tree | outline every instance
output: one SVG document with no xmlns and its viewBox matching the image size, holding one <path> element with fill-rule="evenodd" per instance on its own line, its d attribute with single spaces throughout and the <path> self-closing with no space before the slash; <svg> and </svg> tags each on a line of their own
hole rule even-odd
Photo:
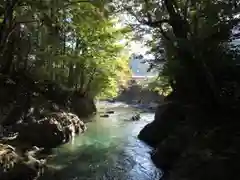
<svg viewBox="0 0 240 180">
<path fill-rule="evenodd" d="M 52 0 L 48 1 L 24 1 L 12 0 L 10 1 L 4 1 L 1 3 L 3 20 L 1 24 L 2 29 L 1 34 L 1 54 L 1 73 L 10 74 L 15 71 L 26 71 L 32 74 L 35 79 L 44 80 L 50 80 L 61 84 L 84 95 L 94 97 L 103 90 L 103 87 L 108 88 L 105 84 L 110 77 L 118 79 L 113 74 L 118 73 L 118 59 L 121 59 L 121 53 L 125 48 L 117 44 L 120 39 L 125 38 L 130 29 L 126 27 L 120 28 L 113 28 L 117 22 L 115 21 L 113 16 L 109 14 L 105 7 L 108 3 L 104 1 L 93 2 L 89 1 Z M 94 88 L 94 92 L 90 92 L 93 85 L 97 80 L 99 84 L 99 88 Z M 128 63 L 124 58 L 123 62 Z M 124 68 L 127 65 L 122 64 Z M 124 72 L 129 74 L 129 71 Z"/>
<path fill-rule="evenodd" d="M 126 27 L 117 28 L 115 18 L 106 8 L 108 2 L 104 1 L 96 1 L 54 0 L 45 1 L 39 0 L 34 1 L 28 0 L 5 0 L 0 2 L 0 77 L 6 77 L 15 83 L 13 99 L 5 96 L 0 101 L 9 103 L 14 108 L 9 108 L 9 112 L 7 116 L 3 121 L 8 124 L 13 124 L 28 111 L 32 101 L 38 98 L 39 94 L 52 103 L 56 103 L 61 107 L 72 111 L 80 116 L 86 116 L 96 111 L 93 99 L 100 96 L 115 96 L 118 90 L 118 83 L 121 79 L 115 74 L 119 74 L 121 68 L 127 68 L 128 60 L 128 56 L 122 56 L 126 50 L 124 46 L 117 42 L 123 38 L 128 39 L 130 29 Z M 125 69 L 120 77 L 129 77 L 129 70 Z M 79 105 L 83 101 L 89 102 L 89 107 L 85 104 Z M 1 83 L 5 84 L 5 78 L 3 78 Z M 4 102 L 1 106 L 7 106 Z"/>
<path fill-rule="evenodd" d="M 136 30 L 141 33 L 143 32 L 152 34 L 152 40 L 147 42 L 151 48 L 151 52 L 156 56 L 152 62 L 153 67 L 159 67 L 159 64 L 164 62 L 163 75 L 168 76 L 174 93 L 183 101 L 190 103 L 205 104 L 215 105 L 224 104 L 222 101 L 222 90 L 226 85 L 223 78 L 220 74 L 235 66 L 232 56 L 234 56 L 226 44 L 230 40 L 231 28 L 235 27 L 240 20 L 235 16 L 237 14 L 239 1 L 205 1 L 199 0 L 195 1 L 191 0 L 166 0 L 162 1 L 138 0 L 128 1 L 122 1 L 115 4 L 116 10 L 126 10 L 135 20 L 133 26 L 138 27 Z M 233 76 L 231 81 L 236 81 Z M 135 21 L 139 22 L 136 25 Z"/>
</svg>

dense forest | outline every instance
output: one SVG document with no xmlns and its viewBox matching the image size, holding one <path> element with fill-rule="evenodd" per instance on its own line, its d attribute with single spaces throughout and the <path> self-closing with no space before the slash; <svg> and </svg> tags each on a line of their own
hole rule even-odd
<svg viewBox="0 0 240 180">
<path fill-rule="evenodd" d="M 126 85 L 131 74 L 129 66 L 130 53 L 128 49 L 128 41 L 140 41 L 149 47 L 149 53 L 152 58 L 147 60 L 150 65 L 149 71 L 153 70 L 159 72 L 159 77 L 148 86 L 154 89 L 159 88 L 163 91 L 167 91 L 164 104 L 159 106 L 156 111 L 154 121 L 146 126 L 139 134 L 139 138 L 155 148 L 152 158 L 153 162 L 163 170 L 166 179 L 175 180 L 213 180 L 238 179 L 239 146 L 240 73 L 239 62 L 240 48 L 232 41 L 239 35 L 234 35 L 233 29 L 238 29 L 240 1 L 236 0 L 123 0 L 101 0 L 97 1 L 85 0 L 1 0 L 0 5 L 0 97 L 1 115 L 0 119 L 1 127 L 0 162 L 0 179 L 15 179 L 21 175 L 23 179 L 33 179 L 40 176 L 43 166 L 43 162 L 32 156 L 29 152 L 38 151 L 38 147 L 30 151 L 28 148 L 34 145 L 47 148 L 51 148 L 70 140 L 74 134 L 86 131 L 85 122 L 79 119 L 96 113 L 95 99 L 107 98 L 118 96 L 119 88 Z M 14 148 L 19 141 L 28 144 L 16 152 Z M 13 142 L 8 140 L 17 134 Z M 47 132 L 39 137 L 42 131 Z"/>
<path fill-rule="evenodd" d="M 1 115 L 0 120 L 1 126 L 0 131 L 2 144 L 0 149 L 1 155 L 0 179 L 13 179 L 21 175 L 21 179 L 35 178 L 39 172 L 39 168 L 32 169 L 28 164 L 42 164 L 36 159 L 28 158 L 24 159 L 13 149 L 9 148 L 9 144 L 16 148 L 16 141 L 29 144 L 19 149 L 23 153 L 33 145 L 40 147 L 50 148 L 69 141 L 75 133 L 85 132 L 86 126 L 78 117 L 86 117 L 96 113 L 95 100 L 103 98 L 116 96 L 120 87 L 125 85 L 131 74 L 128 63 L 130 55 L 126 45 L 131 36 L 131 29 L 127 26 L 119 26 L 119 18 L 106 9 L 107 2 L 101 1 L 94 2 L 88 1 L 54 0 L 2 0 L 0 4 L 0 84 L 1 93 L 0 102 Z M 17 133 L 17 140 L 6 143 L 9 138 L 15 138 Z M 121 43 L 122 39 L 126 43 Z"/>
<path fill-rule="evenodd" d="M 124 44 L 117 43 L 123 39 L 127 39 L 129 28 L 125 27 L 117 27 L 118 18 L 108 13 L 104 8 L 104 2 L 91 3 L 82 1 L 84 2 L 59 1 L 56 0 L 52 1 L 3 1 L 1 5 L 1 59 L 3 59 L 1 65 L 1 74 L 10 74 L 14 72 L 24 71 L 38 79 L 48 80 L 62 85 L 70 89 L 74 89 L 84 95 L 93 97 L 106 94 L 109 96 L 117 92 L 113 92 L 121 81 L 116 76 L 121 72 L 123 76 L 129 76 L 128 61 L 128 53 L 124 48 Z M 108 91 L 110 87 L 112 92 Z"/>
<path fill-rule="evenodd" d="M 151 61 L 151 68 L 159 69 L 160 77 L 172 89 L 170 94 L 165 99 L 165 103 L 158 108 L 155 115 L 155 120 L 144 128 L 139 134 L 139 138 L 143 140 L 155 148 L 156 151 L 152 154 L 152 159 L 158 166 L 164 170 L 166 179 L 189 179 L 193 180 L 212 179 L 239 179 L 237 163 L 239 162 L 239 110 L 240 106 L 239 101 L 239 84 L 240 80 L 239 71 L 239 44 L 234 43 L 234 39 L 238 36 L 235 32 L 239 25 L 239 1 L 217 1 L 192 0 L 136 1 L 120 1 L 118 8 L 123 9 L 135 19 L 131 25 L 136 31 L 137 38 L 141 38 L 145 34 L 151 34 L 153 38 L 145 42 L 151 48 L 150 53 L 155 56 Z"/>
</svg>

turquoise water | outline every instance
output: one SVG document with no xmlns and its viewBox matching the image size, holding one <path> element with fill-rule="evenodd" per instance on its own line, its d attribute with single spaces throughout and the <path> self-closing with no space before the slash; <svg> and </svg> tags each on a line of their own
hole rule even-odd
<svg viewBox="0 0 240 180">
<path fill-rule="evenodd" d="M 93 122 L 87 123 L 88 130 L 82 135 L 76 137 L 72 142 L 55 149 L 53 153 L 54 157 L 49 160 L 48 164 L 52 171 L 47 173 L 40 179 L 45 180 L 54 180 L 52 179 L 61 180 L 159 180 L 161 176 L 160 170 L 155 167 L 151 161 L 149 153 L 152 149 L 137 139 L 137 135 L 141 129 L 145 126 L 147 122 L 152 121 L 154 115 L 151 113 L 141 113 L 141 120 L 136 122 L 129 121 L 130 117 L 139 110 L 131 108 L 124 104 L 118 103 L 110 104 L 102 103 L 98 104 L 100 111 L 107 108 L 116 112 L 114 114 L 110 114 L 110 118 L 102 118 L 98 115 L 95 117 Z"/>
</svg>

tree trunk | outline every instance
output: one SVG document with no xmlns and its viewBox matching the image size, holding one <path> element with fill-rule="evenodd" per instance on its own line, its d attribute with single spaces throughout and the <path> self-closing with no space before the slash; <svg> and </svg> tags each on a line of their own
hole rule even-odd
<svg viewBox="0 0 240 180">
<path fill-rule="evenodd" d="M 84 92 L 82 93 L 86 96 L 88 96 L 90 89 L 91 84 L 94 78 L 94 76 L 96 72 L 96 67 L 95 67 L 92 72 L 89 76 L 89 80 L 86 86 L 86 88 Z"/>
<path fill-rule="evenodd" d="M 203 60 L 199 60 L 194 58 L 194 54 L 187 49 L 179 45 L 176 49 L 178 53 L 180 63 L 186 70 L 184 77 L 181 77 L 181 75 L 176 75 L 175 80 L 177 80 L 173 88 L 177 91 L 184 92 L 187 98 L 191 93 L 194 99 L 197 94 L 201 99 L 201 95 L 204 94 L 201 90 L 204 90 L 205 94 L 209 94 L 211 95 L 207 95 L 208 98 L 212 96 L 212 98 L 208 100 L 214 104 L 218 104 L 219 100 L 218 96 L 217 89 L 213 76 L 210 71 L 208 71 L 207 67 Z M 187 20 L 182 18 L 180 14 L 175 11 L 173 1 L 171 0 L 164 0 L 165 5 L 167 10 L 169 14 L 169 20 L 173 30 L 175 36 L 177 40 L 184 40 L 188 41 L 188 34 L 190 31 L 189 25 Z M 189 95 L 186 94 L 190 93 Z"/>
<path fill-rule="evenodd" d="M 69 72 L 68 75 L 68 87 L 71 88 L 73 87 L 74 83 L 73 79 L 74 81 L 74 65 L 71 61 L 68 65 Z"/>
<path fill-rule="evenodd" d="M 13 57 L 14 51 L 14 37 L 13 39 L 14 34 L 13 15 L 14 8 L 18 1 L 19 0 L 14 0 L 10 1 L 10 0 L 6 2 L 6 4 L 4 18 L 4 19 L 0 26 L 0 54 L 2 62 L 1 68 L 0 71 L 1 73 L 5 74 L 9 73 L 11 68 L 14 56 Z"/>
</svg>

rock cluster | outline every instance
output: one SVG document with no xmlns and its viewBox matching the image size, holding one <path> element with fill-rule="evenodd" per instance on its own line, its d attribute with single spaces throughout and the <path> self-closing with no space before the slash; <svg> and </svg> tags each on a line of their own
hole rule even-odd
<svg viewBox="0 0 240 180">
<path fill-rule="evenodd" d="M 45 161 L 36 159 L 33 155 L 35 154 L 33 153 L 29 154 L 24 158 L 17 153 L 14 147 L 11 146 L 6 144 L 0 144 L 0 179 L 3 180 L 33 180 L 38 178 L 43 172 L 45 165 Z"/>
<path fill-rule="evenodd" d="M 75 115 L 71 113 L 60 112 L 56 112 L 54 113 L 50 113 L 46 115 L 43 119 L 32 122 L 27 123 L 22 125 L 19 129 L 19 133 L 18 138 L 21 141 L 27 142 L 38 147 L 53 148 L 63 143 L 65 143 L 71 140 L 75 134 L 78 134 L 83 132 L 87 129 L 86 128 L 85 124 Z"/>
</svg>

